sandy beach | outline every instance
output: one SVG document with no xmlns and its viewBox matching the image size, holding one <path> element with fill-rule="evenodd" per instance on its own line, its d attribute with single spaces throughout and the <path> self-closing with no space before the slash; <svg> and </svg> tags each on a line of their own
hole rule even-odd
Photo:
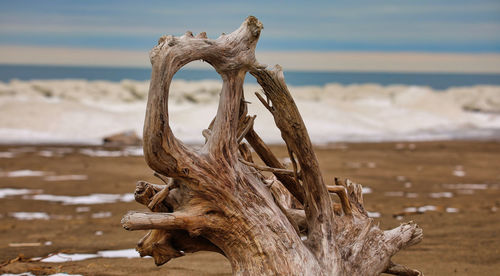
<svg viewBox="0 0 500 276">
<path fill-rule="evenodd" d="M 198 253 L 177 259 L 157 268 L 151 258 L 136 258 L 132 251 L 113 251 L 133 248 L 144 232 L 128 232 L 120 226 L 121 217 L 129 210 L 139 210 L 144 207 L 133 201 L 133 193 L 137 179 L 158 183 L 137 149 L 109 148 L 94 146 L 17 146 L 1 145 L 0 150 L 0 273 L 19 273 L 30 272 L 36 275 L 59 273 L 90 275 L 230 275 L 231 267 L 224 257 L 214 253 Z M 339 143 L 317 146 L 316 151 L 326 182 L 332 182 L 334 177 L 348 178 L 365 186 L 365 206 L 383 230 L 411 220 L 416 221 L 424 230 L 423 242 L 399 253 L 393 260 L 421 270 L 426 275 L 494 275 L 500 268 L 500 223 L 498 212 L 500 205 L 500 141 L 436 141 L 431 142 Z M 76 254 L 96 254 L 90 259 L 68 262 L 53 262 L 33 261 L 32 257 L 46 257 L 55 253 Z M 282 158 L 286 157 L 285 147 L 273 146 L 275 153 Z"/>
<path fill-rule="evenodd" d="M 294 275 L 378 275 L 381 271 L 401 275 L 500 275 L 500 31 L 500 0 L 463 1 L 451 6 L 448 1 L 298 1 L 283 3 L 272 1 L 233 2 L 201 1 L 25 1 L 0 1 L 0 276 L 165 275 Z"/>
</svg>

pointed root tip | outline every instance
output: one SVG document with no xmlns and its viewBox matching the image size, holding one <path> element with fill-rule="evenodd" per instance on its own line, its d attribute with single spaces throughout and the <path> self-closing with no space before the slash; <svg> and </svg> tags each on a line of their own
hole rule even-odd
<svg viewBox="0 0 500 276">
<path fill-rule="evenodd" d="M 166 258 L 159 256 L 155 256 L 153 257 L 154 259 L 155 265 L 159 267 L 160 266 L 161 266 L 166 263 L 170 260 L 170 258 Z"/>
</svg>

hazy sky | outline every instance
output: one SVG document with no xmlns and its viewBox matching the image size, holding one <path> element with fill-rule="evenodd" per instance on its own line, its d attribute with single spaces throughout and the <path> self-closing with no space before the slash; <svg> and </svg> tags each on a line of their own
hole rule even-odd
<svg viewBox="0 0 500 276">
<path fill-rule="evenodd" d="M 225 32 L 230 32 L 237 28 L 248 15 L 254 15 L 262 21 L 265 27 L 258 46 L 257 51 L 311 51 L 320 52 L 343 51 L 378 52 L 419 52 L 473 54 L 482 53 L 500 53 L 500 0 L 494 0 L 430 0 L 406 0 L 384 1 L 365 0 L 331 1 L 184 1 L 104 1 L 100 0 L 72 1 L 59 0 L 47 1 L 0 0 L 0 49 L 12 46 L 28 46 L 32 48 L 67 48 L 136 51 L 145 51 L 150 49 L 162 34 L 181 35 L 188 29 L 195 33 L 206 31 L 209 37 L 214 38 Z"/>
</svg>

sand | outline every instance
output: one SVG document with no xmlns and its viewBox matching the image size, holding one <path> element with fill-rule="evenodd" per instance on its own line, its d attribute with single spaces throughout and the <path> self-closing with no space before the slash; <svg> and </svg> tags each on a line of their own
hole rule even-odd
<svg viewBox="0 0 500 276">
<path fill-rule="evenodd" d="M 495 275 L 500 269 L 500 142 L 483 141 L 449 141 L 445 142 L 359 143 L 332 144 L 318 147 L 316 151 L 327 183 L 331 183 L 334 177 L 347 177 L 372 189 L 365 196 L 366 209 L 381 216 L 375 219 L 383 229 L 394 227 L 405 221 L 414 220 L 425 230 L 423 242 L 398 254 L 393 261 L 422 270 L 425 275 Z M 99 251 L 133 248 L 144 232 L 129 232 L 120 227 L 120 219 L 128 210 L 143 209 L 141 205 L 127 199 L 127 194 L 133 193 L 137 179 L 157 182 L 141 156 L 116 154 L 112 157 L 94 157 L 82 154 L 102 149 L 77 146 L 14 146 L 2 145 L 0 151 L 0 261 L 4 263 L 22 254 L 25 258 L 42 257 L 58 252 L 95 254 Z M 162 267 L 156 267 L 150 258 L 94 258 L 81 261 L 54 263 L 17 261 L 0 267 L 0 273 L 19 273 L 31 271 L 35 275 L 63 272 L 71 274 L 98 275 L 231 275 L 230 264 L 221 255 L 210 253 L 196 253 L 170 262 Z M 29 199 L 35 195 L 86 196 L 93 194 L 115 194 L 115 203 L 73 204 L 69 201 L 48 201 Z M 39 213 L 33 220 L 21 220 L 14 217 L 16 212 Z M 286 156 L 284 147 L 276 146 L 272 148 L 281 158 Z M 420 208 L 423 213 L 417 214 L 411 212 Z M 103 149 L 117 153 L 121 149 Z M 2 190 L 9 187 L 17 190 Z"/>
</svg>

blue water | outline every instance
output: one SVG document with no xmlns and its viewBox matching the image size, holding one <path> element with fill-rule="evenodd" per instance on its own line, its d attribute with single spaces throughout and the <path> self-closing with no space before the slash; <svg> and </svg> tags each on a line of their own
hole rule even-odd
<svg viewBox="0 0 500 276">
<path fill-rule="evenodd" d="M 428 86 L 438 90 L 459 86 L 488 85 L 500 85 L 500 74 L 468 74 L 446 73 L 400 73 L 378 72 L 337 72 L 285 71 L 285 76 L 287 84 L 296 86 L 315 85 L 321 86 L 330 83 L 337 83 L 345 85 L 354 84 L 374 83 L 382 85 L 392 85 L 394 84 Z M 124 79 L 139 80 L 149 80 L 152 69 L 146 68 L 124 68 L 102 67 L 52 66 L 28 65 L 0 65 L 0 81 L 7 82 L 13 79 L 25 80 L 38 79 L 75 79 L 98 80 L 119 81 Z M 220 79 L 219 75 L 213 70 L 183 69 L 176 74 L 175 78 L 189 80 L 216 79 Z M 254 77 L 247 76 L 247 81 L 255 83 Z"/>
</svg>

